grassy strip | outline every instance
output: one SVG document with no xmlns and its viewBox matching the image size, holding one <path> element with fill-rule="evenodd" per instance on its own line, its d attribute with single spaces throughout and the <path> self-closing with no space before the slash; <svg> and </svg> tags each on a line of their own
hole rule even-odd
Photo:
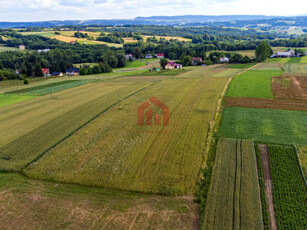
<svg viewBox="0 0 307 230">
<path fill-rule="evenodd" d="M 258 179 L 260 188 L 260 192 L 262 208 L 262 217 L 264 230 L 270 230 L 270 216 L 268 210 L 268 205 L 266 197 L 265 189 L 264 176 L 263 172 L 261 159 L 260 154 L 259 146 L 257 145 L 260 143 L 255 142 L 255 146 L 254 144 L 256 155 L 257 161 L 258 175 Z"/>
<path fill-rule="evenodd" d="M 11 94 L 13 95 L 0 95 L 0 106 L 5 106 L 18 103 L 27 100 L 34 98 L 36 96 L 24 95 L 15 95 Z"/>
<path fill-rule="evenodd" d="M 44 95 L 57 92 L 63 90 L 78 86 L 91 82 L 93 81 L 89 80 L 67 80 L 65 81 L 56 82 L 52 83 L 43 85 L 27 88 L 22 89 L 8 92 L 7 94 L 18 94 L 37 95 Z"/>
<path fill-rule="evenodd" d="M 295 58 L 290 58 L 290 60 L 286 63 L 300 63 L 301 59 L 301 57 L 293 57 Z"/>
<path fill-rule="evenodd" d="M 306 178 L 307 176 L 307 146 L 305 146 L 299 145 L 298 147 L 297 145 L 298 151 L 298 155 L 301 167 L 303 170 Z"/>
</svg>

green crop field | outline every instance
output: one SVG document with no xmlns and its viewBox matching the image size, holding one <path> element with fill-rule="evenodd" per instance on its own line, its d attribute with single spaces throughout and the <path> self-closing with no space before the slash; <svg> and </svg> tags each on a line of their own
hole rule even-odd
<svg viewBox="0 0 307 230">
<path fill-rule="evenodd" d="M 272 90 L 271 85 L 272 77 L 274 76 L 278 76 L 282 74 L 282 70 L 249 70 L 238 76 L 233 79 L 227 92 L 226 96 L 246 97 L 269 98 L 273 98 Z"/>
<path fill-rule="evenodd" d="M 136 230 L 143 230 L 145 225 L 147 229 L 192 229 L 196 224 L 198 219 L 197 206 L 193 201 L 193 197 L 173 197 L 153 195 L 138 193 L 124 192 L 113 190 L 75 185 L 56 183 L 44 181 L 33 180 L 17 174 L 0 174 L 0 225 L 2 229 L 19 229 L 18 225 L 25 229 L 123 229 L 123 226 L 129 227 Z"/>
<path fill-rule="evenodd" d="M 13 91 L 7 92 L 10 94 L 16 94 L 35 95 L 44 95 L 57 92 L 63 90 L 79 86 L 92 82 L 93 81 L 87 80 L 65 80 L 67 81 L 62 81 L 46 84 L 38 86 L 31 87 Z"/>
<path fill-rule="evenodd" d="M 224 110 L 223 119 L 219 133 L 224 137 L 248 139 L 253 139 L 259 141 L 263 141 L 275 143 L 298 144 L 307 145 L 307 112 L 303 111 L 274 110 L 270 109 L 259 109 L 243 108 L 231 107 Z"/>
<path fill-rule="evenodd" d="M 300 63 L 301 59 L 300 57 L 292 57 L 294 58 L 290 58 L 290 60 L 286 63 Z"/>
<path fill-rule="evenodd" d="M 307 74 L 307 64 L 299 63 L 288 63 L 283 66 L 283 68 L 286 74 L 287 73 L 300 73 Z"/>
<path fill-rule="evenodd" d="M 298 155 L 300 163 L 301 166 L 305 174 L 305 177 L 307 177 L 307 146 L 299 145 L 298 148 Z"/>
<path fill-rule="evenodd" d="M 306 63 L 307 65 L 307 56 L 303 56 L 305 57 L 302 57 L 300 63 Z"/>
<path fill-rule="evenodd" d="M 0 136 L 6 136 L 1 139 L 0 150 L 0 169 L 6 171 L 13 171 L 18 170 L 37 158 L 50 148 L 66 138 L 81 127 L 105 111 L 121 99 L 125 98 L 143 88 L 147 85 L 147 83 L 123 84 L 112 84 L 106 85 L 102 83 L 96 85 L 92 84 L 87 86 L 92 90 L 100 86 L 101 91 L 95 91 L 96 95 L 85 103 L 69 110 L 65 110 L 72 105 L 63 104 L 56 93 L 53 98 L 48 96 L 40 98 L 36 100 L 31 100 L 34 109 L 31 110 L 29 106 L 25 103 L 16 104 L 16 108 L 11 106 L 6 110 L 4 106 L 2 111 L 1 127 L 8 128 L 1 130 Z M 67 108 L 63 108 L 58 112 L 58 116 L 54 117 L 50 115 L 50 121 L 43 116 L 43 121 L 39 125 L 38 121 L 26 120 L 28 118 L 32 119 L 39 114 L 45 114 L 48 112 L 44 108 L 49 107 L 51 113 L 57 113 L 52 109 L 60 104 L 63 106 L 67 106 Z M 36 129 L 25 129 L 32 126 Z M 88 97 L 85 93 L 82 97 Z M 17 125 L 20 120 L 21 126 Z M 21 127 L 16 130 L 16 126 Z M 27 127 L 27 121 L 29 124 Z"/>
<path fill-rule="evenodd" d="M 274 208 L 278 229 L 306 229 L 307 225 L 307 188 L 302 176 L 299 166 L 294 147 L 273 145 L 268 145 L 268 149 L 270 160 L 271 176 L 272 174 L 273 192 Z"/>
<path fill-rule="evenodd" d="M 128 62 L 126 66 L 124 67 L 127 68 L 136 68 L 141 67 L 147 64 L 145 62 L 136 60 L 137 61 Z"/>
<path fill-rule="evenodd" d="M 215 163 L 212 176 L 205 212 L 204 224 L 202 229 L 210 230 L 213 229 L 262 229 L 260 193 L 258 183 L 255 151 L 253 142 L 246 140 L 240 140 L 220 138 L 217 146 Z"/>
<path fill-rule="evenodd" d="M 156 83 L 137 94 L 121 102 L 119 107 L 113 107 L 109 110 L 78 131 L 72 136 L 51 149 L 39 160 L 24 171 L 29 177 L 81 184 L 109 187 L 118 189 L 169 194 L 194 194 L 198 176 L 202 161 L 204 144 L 206 140 L 209 124 L 214 115 L 219 96 L 228 80 L 227 78 L 203 78 L 199 79 L 167 79 Z M 138 105 L 154 96 L 170 107 L 169 126 L 137 126 L 137 112 Z M 116 93 L 112 93 L 116 100 Z"/>
<path fill-rule="evenodd" d="M 51 32 L 21 32 L 22 35 L 37 35 L 42 36 L 48 38 L 55 36 L 55 34 Z"/>
<path fill-rule="evenodd" d="M 5 106 L 17 103 L 33 98 L 35 96 L 25 95 L 15 95 L 11 94 L 11 95 L 6 94 L 4 95 L 5 94 L 0 94 L 0 106 Z"/>
</svg>

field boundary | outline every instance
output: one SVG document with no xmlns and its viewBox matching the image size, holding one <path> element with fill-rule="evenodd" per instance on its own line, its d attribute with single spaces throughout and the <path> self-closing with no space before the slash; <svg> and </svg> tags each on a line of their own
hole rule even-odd
<svg viewBox="0 0 307 230">
<path fill-rule="evenodd" d="M 301 165 L 298 155 L 298 149 L 296 144 L 294 144 L 296 159 L 297 159 L 301 174 L 302 174 L 302 177 L 304 181 L 306 188 L 307 186 L 307 182 L 305 174 L 301 166 Z"/>
<path fill-rule="evenodd" d="M 156 83 L 153 83 L 148 86 L 144 87 L 129 95 L 125 97 L 119 101 L 110 105 L 110 106 L 105 109 L 83 124 L 69 134 L 59 141 L 43 152 L 36 157 L 33 160 L 26 164 L 18 170 L 17 171 L 25 175 L 23 172 L 23 170 L 30 166 L 32 164 L 39 160 L 42 157 L 49 151 L 70 137 L 79 130 L 87 125 L 101 115 L 110 109 L 114 106 L 118 104 L 123 100 L 125 100 L 132 96 L 137 94 L 137 93 L 141 92 L 150 86 L 151 86 Z"/>
</svg>

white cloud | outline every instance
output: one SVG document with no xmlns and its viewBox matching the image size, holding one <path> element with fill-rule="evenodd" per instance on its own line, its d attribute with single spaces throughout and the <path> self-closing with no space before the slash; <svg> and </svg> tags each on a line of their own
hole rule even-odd
<svg viewBox="0 0 307 230">
<path fill-rule="evenodd" d="M 306 5 L 305 0 L 293 0 L 290 4 L 288 0 L 259 0 L 255 1 L 239 0 L 148 0 L 1 0 L 0 17 L 0 21 L 23 21 L 46 20 L 56 19 L 60 20 L 75 19 L 108 19 L 115 18 L 119 19 L 128 18 L 133 18 L 139 16 L 170 15 L 184 15 L 188 14 L 193 15 L 225 15 L 250 14 L 273 15 L 291 15 L 306 14 Z"/>
</svg>

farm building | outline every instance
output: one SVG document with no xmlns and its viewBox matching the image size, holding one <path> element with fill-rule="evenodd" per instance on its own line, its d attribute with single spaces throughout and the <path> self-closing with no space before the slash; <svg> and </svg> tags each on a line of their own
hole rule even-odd
<svg viewBox="0 0 307 230">
<path fill-rule="evenodd" d="M 71 41 L 68 43 L 73 44 L 77 43 L 75 42 L 77 41 Z"/>
<path fill-rule="evenodd" d="M 145 59 L 150 59 L 154 57 L 150 54 L 146 54 Z"/>
<path fill-rule="evenodd" d="M 192 63 L 193 65 L 197 65 L 198 62 L 202 62 L 204 60 L 200 57 L 193 57 L 192 59 Z"/>
<path fill-rule="evenodd" d="M 229 62 L 229 58 L 225 57 L 221 57 L 220 60 L 220 62 L 224 62 L 228 63 Z"/>
<path fill-rule="evenodd" d="M 126 60 L 134 59 L 133 58 L 133 54 L 126 54 L 125 58 L 126 56 Z"/>
<path fill-rule="evenodd" d="M 294 51 L 290 50 L 286 52 L 278 52 L 272 55 L 271 58 L 283 58 L 287 57 L 286 58 L 290 57 L 294 57 L 295 55 Z"/>
<path fill-rule="evenodd" d="M 165 67 L 165 69 L 173 69 L 178 68 L 176 69 L 182 68 L 182 64 L 177 64 L 177 63 L 173 61 L 169 61 Z"/>
<path fill-rule="evenodd" d="M 66 70 L 66 74 L 69 75 L 74 76 L 75 75 L 79 75 L 80 73 L 80 68 L 69 68 Z"/>
<path fill-rule="evenodd" d="M 43 52 L 46 53 L 50 51 L 50 49 L 44 49 L 40 50 L 40 49 L 36 52 L 41 53 Z"/>
<path fill-rule="evenodd" d="M 164 58 L 165 57 L 164 53 L 159 53 L 155 55 L 157 56 L 155 57 L 160 58 Z"/>
<path fill-rule="evenodd" d="M 44 76 L 47 76 L 49 73 L 50 72 L 49 68 L 42 68 L 42 72 Z"/>
<path fill-rule="evenodd" d="M 24 50 L 25 50 L 25 45 L 21 44 L 19 45 L 19 49 Z"/>
<path fill-rule="evenodd" d="M 63 76 L 63 73 L 61 72 L 54 72 L 50 75 L 55 76 Z"/>
</svg>

